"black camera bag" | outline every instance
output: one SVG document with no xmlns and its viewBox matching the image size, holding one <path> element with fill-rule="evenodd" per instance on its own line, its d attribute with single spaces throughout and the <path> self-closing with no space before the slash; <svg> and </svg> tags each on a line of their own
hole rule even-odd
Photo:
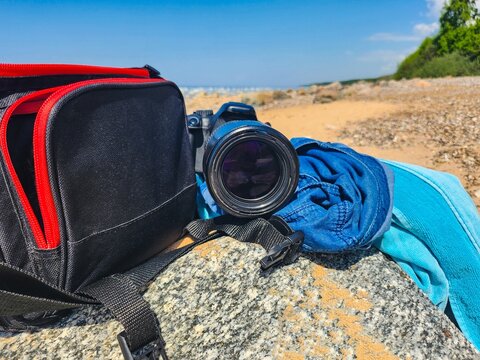
<svg viewBox="0 0 480 360">
<path fill-rule="evenodd" d="M 301 239 L 288 235 L 288 229 L 277 230 L 270 222 L 258 218 L 247 223 L 229 218 L 192 222 L 195 212 L 195 182 L 193 157 L 185 122 L 185 106 L 181 92 L 175 84 L 160 77 L 158 72 L 150 67 L 125 69 L 74 65 L 0 65 L 0 330 L 31 330 L 65 315 L 65 310 L 90 304 L 104 304 L 126 329 L 118 337 L 124 357 L 134 359 L 132 353 L 145 357 L 166 356 L 158 321 L 140 293 L 151 280 L 170 263 L 196 245 L 224 234 L 246 241 L 259 243 L 270 252 L 261 262 L 264 270 L 281 263 L 288 263 L 296 259 Z M 195 240 L 191 245 L 170 251 L 163 251 L 188 231 Z"/>
</svg>

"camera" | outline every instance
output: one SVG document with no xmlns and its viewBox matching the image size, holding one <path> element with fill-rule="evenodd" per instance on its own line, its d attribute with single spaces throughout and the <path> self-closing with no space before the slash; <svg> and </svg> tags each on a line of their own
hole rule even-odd
<svg viewBox="0 0 480 360">
<path fill-rule="evenodd" d="M 230 102 L 223 105 L 215 115 L 212 110 L 199 110 L 187 116 L 187 125 L 195 161 L 195 172 L 203 177 L 214 200 L 225 212 L 237 217 L 247 218 L 268 216 L 285 205 L 293 195 L 298 184 L 299 166 L 296 152 L 290 142 L 283 134 L 257 119 L 255 110 L 252 106 L 241 103 Z"/>
</svg>

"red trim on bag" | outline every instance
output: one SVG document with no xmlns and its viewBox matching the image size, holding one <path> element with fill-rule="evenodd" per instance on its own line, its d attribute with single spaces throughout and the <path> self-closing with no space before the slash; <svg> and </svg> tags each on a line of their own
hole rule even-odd
<svg viewBox="0 0 480 360">
<path fill-rule="evenodd" d="M 47 248 L 56 248 L 60 243 L 60 233 L 57 214 L 49 177 L 48 168 L 46 146 L 46 135 L 48 123 L 51 112 L 57 103 L 64 97 L 70 93 L 86 86 L 92 85 L 116 83 L 123 84 L 132 83 L 165 82 L 165 79 L 143 79 L 118 78 L 114 79 L 101 79 L 84 81 L 65 86 L 51 95 L 43 104 L 38 112 L 35 123 L 33 137 L 33 148 L 36 184 L 39 203 L 44 225 L 45 241 Z"/>
<path fill-rule="evenodd" d="M 148 70 L 143 68 L 126 68 L 106 67 L 86 65 L 54 64 L 0 64 L 0 77 L 20 77 L 37 76 L 60 75 L 116 75 L 131 76 L 149 78 L 150 74 Z"/>
<path fill-rule="evenodd" d="M 41 97 L 41 98 L 33 100 L 30 100 L 24 103 L 19 104 L 19 105 L 15 110 L 14 114 L 11 115 L 21 115 L 32 114 L 37 113 L 39 109 L 45 100 L 50 94 L 46 95 Z"/>
<path fill-rule="evenodd" d="M 28 199 L 14 167 L 9 152 L 7 140 L 7 129 L 11 116 L 21 114 L 34 113 L 38 110 L 45 99 L 50 95 L 62 87 L 56 87 L 35 92 L 21 98 L 12 104 L 5 113 L 0 124 L 0 149 L 4 156 L 6 165 L 11 177 L 21 203 L 23 207 L 29 224 L 36 242 L 39 248 L 44 249 L 49 248 L 37 218 Z M 29 108 L 29 112 L 25 112 L 25 108 Z"/>
<path fill-rule="evenodd" d="M 11 105 L 5 113 L 0 124 L 0 149 L 4 156 L 6 165 L 25 213 L 36 243 L 39 249 L 52 249 L 60 246 L 60 234 L 57 214 L 52 192 L 48 170 L 46 147 L 46 132 L 51 111 L 59 100 L 71 92 L 85 86 L 100 84 L 117 83 L 134 83 L 165 82 L 165 79 L 145 79 L 117 78 L 115 79 L 102 79 L 83 81 L 64 86 L 41 90 L 22 97 Z M 43 231 L 28 199 L 14 167 L 9 152 L 7 138 L 7 132 L 9 121 L 13 115 L 30 114 L 38 112 L 34 123 L 33 141 L 34 167 L 37 195 L 44 227 Z"/>
</svg>

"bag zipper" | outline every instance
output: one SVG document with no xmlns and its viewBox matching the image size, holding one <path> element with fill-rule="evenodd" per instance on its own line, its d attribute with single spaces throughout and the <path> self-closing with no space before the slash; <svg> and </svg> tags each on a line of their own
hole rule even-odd
<svg viewBox="0 0 480 360">
<path fill-rule="evenodd" d="M 86 65 L 54 64 L 0 64 L 0 77 L 25 77 L 42 76 L 65 75 L 119 75 L 143 78 L 158 77 L 159 72 L 151 66 L 147 65 L 143 68 L 126 68 L 106 67 Z"/>
<path fill-rule="evenodd" d="M 44 228 L 44 235 L 45 242 L 40 244 L 47 249 L 56 248 L 60 243 L 60 233 L 57 213 L 52 191 L 48 169 L 46 142 L 47 128 L 51 113 L 59 101 L 73 92 L 90 87 L 107 84 L 125 85 L 132 84 L 157 83 L 167 81 L 161 78 L 157 79 L 142 79 L 120 78 L 106 79 L 84 81 L 65 86 L 52 94 L 44 101 L 37 114 L 34 127 L 33 138 L 33 146 L 35 177 L 40 210 L 42 216 Z"/>
<path fill-rule="evenodd" d="M 13 184 L 25 213 L 33 235 L 38 247 L 43 249 L 48 248 L 44 235 L 37 218 L 33 210 L 14 167 L 9 152 L 7 140 L 7 133 L 8 125 L 12 115 L 21 114 L 25 114 L 34 110 L 33 108 L 27 109 L 29 103 L 44 100 L 52 93 L 61 88 L 62 87 L 57 87 L 34 92 L 19 99 L 10 106 L 3 116 L 0 126 L 0 149 L 4 156 L 6 167 L 10 174 Z M 23 106 L 25 110 L 21 110 Z"/>
</svg>

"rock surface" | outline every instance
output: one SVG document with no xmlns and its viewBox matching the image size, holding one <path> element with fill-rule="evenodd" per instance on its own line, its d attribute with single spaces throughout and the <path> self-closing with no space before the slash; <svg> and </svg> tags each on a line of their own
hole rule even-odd
<svg viewBox="0 0 480 360">
<path fill-rule="evenodd" d="M 296 263 L 267 274 L 260 274 L 258 261 L 265 253 L 258 245 L 240 243 L 230 238 L 222 238 L 197 247 L 194 251 L 175 262 L 150 286 L 145 296 L 159 317 L 171 359 L 431 359 L 474 359 L 480 356 L 443 313 L 437 310 L 406 275 L 396 265 L 374 250 L 339 256 L 318 256 L 311 258 L 302 258 Z M 90 307 L 74 311 L 70 317 L 60 323 L 35 333 L 13 334 L 3 333 L 0 337 L 0 359 L 119 359 L 121 354 L 115 338 L 122 328 L 105 309 Z"/>
</svg>

